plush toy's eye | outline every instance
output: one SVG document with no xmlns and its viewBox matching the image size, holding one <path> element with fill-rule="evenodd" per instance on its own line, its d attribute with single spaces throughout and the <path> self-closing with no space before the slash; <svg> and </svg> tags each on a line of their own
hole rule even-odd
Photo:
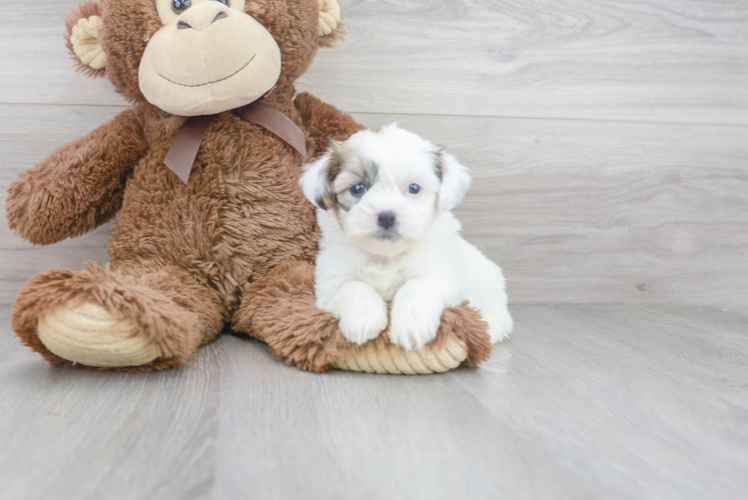
<svg viewBox="0 0 748 500">
<path fill-rule="evenodd" d="M 172 5 L 173 3 L 173 8 L 176 12 L 180 12 L 190 7 L 191 3 L 191 0 L 173 0 Z"/>
<path fill-rule="evenodd" d="M 357 197 L 363 196 L 366 192 L 367 188 L 362 182 L 351 187 L 350 190 L 351 194 Z"/>
<path fill-rule="evenodd" d="M 412 183 L 414 184 L 410 184 L 408 188 L 408 192 L 411 194 L 418 194 L 420 191 L 420 187 L 418 184 Z"/>
</svg>

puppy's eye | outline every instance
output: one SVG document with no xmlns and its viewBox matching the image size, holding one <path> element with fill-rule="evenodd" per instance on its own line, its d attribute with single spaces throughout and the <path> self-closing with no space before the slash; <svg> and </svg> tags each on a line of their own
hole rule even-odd
<svg viewBox="0 0 748 500">
<path fill-rule="evenodd" d="M 366 192 L 367 191 L 367 187 L 362 182 L 351 187 L 350 190 L 351 194 L 357 197 L 363 196 Z"/>
<path fill-rule="evenodd" d="M 414 183 L 415 184 L 410 184 L 408 188 L 408 192 L 411 194 L 417 194 L 419 193 L 421 188 L 420 187 L 419 185 Z"/>
</svg>

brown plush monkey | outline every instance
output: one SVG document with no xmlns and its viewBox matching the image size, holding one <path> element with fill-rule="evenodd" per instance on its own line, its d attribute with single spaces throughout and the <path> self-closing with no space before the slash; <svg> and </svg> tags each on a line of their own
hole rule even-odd
<svg viewBox="0 0 748 500">
<path fill-rule="evenodd" d="M 490 354 L 490 342 L 477 312 L 465 306 L 445 312 L 439 337 L 421 352 L 405 352 L 387 342 L 386 335 L 361 347 L 345 342 L 332 316 L 314 308 L 312 264 L 316 253 L 317 230 L 312 206 L 298 189 L 299 166 L 324 149 L 331 139 L 344 139 L 362 128 L 351 117 L 305 93 L 295 96 L 294 82 L 308 68 L 319 46 L 330 46 L 339 36 L 339 6 L 332 0 L 100 0 L 79 5 L 67 18 L 68 46 L 77 59 L 78 68 L 89 75 L 107 75 L 116 90 L 135 106 L 82 138 L 58 148 L 9 186 L 6 208 L 10 227 L 33 244 L 49 244 L 84 233 L 118 215 L 109 248 L 112 263 L 105 268 L 90 264 L 87 271 L 52 270 L 32 277 L 18 295 L 12 317 L 13 329 L 26 343 L 55 365 L 145 371 L 183 365 L 201 345 L 218 337 L 225 323 L 265 341 L 288 363 L 317 372 L 334 367 L 369 371 L 405 373 L 443 371 L 463 363 L 475 365 Z"/>
</svg>

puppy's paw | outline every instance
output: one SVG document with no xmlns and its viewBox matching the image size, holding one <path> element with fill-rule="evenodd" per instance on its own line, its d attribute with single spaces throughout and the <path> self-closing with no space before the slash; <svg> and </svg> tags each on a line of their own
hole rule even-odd
<svg viewBox="0 0 748 500">
<path fill-rule="evenodd" d="M 489 327 L 490 342 L 494 344 L 507 338 L 513 329 L 513 320 L 507 308 L 506 304 L 496 301 L 493 307 L 486 308 L 481 310 L 483 320 L 487 322 Z"/>
<path fill-rule="evenodd" d="M 507 312 L 501 319 L 489 320 L 489 332 L 491 343 L 495 344 L 508 338 L 513 328 L 513 321 L 510 315 Z"/>
<path fill-rule="evenodd" d="M 386 304 L 382 301 L 379 303 L 373 301 L 369 303 L 357 302 L 352 301 L 344 311 L 339 319 L 339 326 L 344 337 L 351 342 L 361 345 L 379 336 L 382 331 L 387 327 L 388 321 Z"/>
<path fill-rule="evenodd" d="M 339 326 L 344 337 L 351 342 L 361 345 L 377 337 L 388 325 L 388 315 L 386 303 L 372 288 L 363 283 L 358 283 L 353 286 L 348 286 L 339 294 L 340 300 L 333 312 L 339 318 Z"/>
<path fill-rule="evenodd" d="M 408 350 L 419 350 L 436 337 L 439 328 L 444 307 L 442 302 L 427 294 L 419 294 L 418 289 L 408 289 L 405 285 L 396 295 L 393 301 L 389 337 L 391 342 Z"/>
</svg>

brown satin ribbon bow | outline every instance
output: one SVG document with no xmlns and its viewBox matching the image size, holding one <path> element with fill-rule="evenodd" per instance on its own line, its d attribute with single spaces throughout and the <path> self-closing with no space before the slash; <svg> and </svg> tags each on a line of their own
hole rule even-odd
<svg viewBox="0 0 748 500">
<path fill-rule="evenodd" d="M 208 128 L 217 115 L 192 116 L 185 121 L 170 147 L 164 160 L 164 164 L 171 170 L 186 184 L 203 138 Z M 233 111 L 241 118 L 261 126 L 281 138 L 305 157 L 307 156 L 306 143 L 303 131 L 289 118 L 278 109 L 258 101 L 256 101 Z"/>
</svg>

